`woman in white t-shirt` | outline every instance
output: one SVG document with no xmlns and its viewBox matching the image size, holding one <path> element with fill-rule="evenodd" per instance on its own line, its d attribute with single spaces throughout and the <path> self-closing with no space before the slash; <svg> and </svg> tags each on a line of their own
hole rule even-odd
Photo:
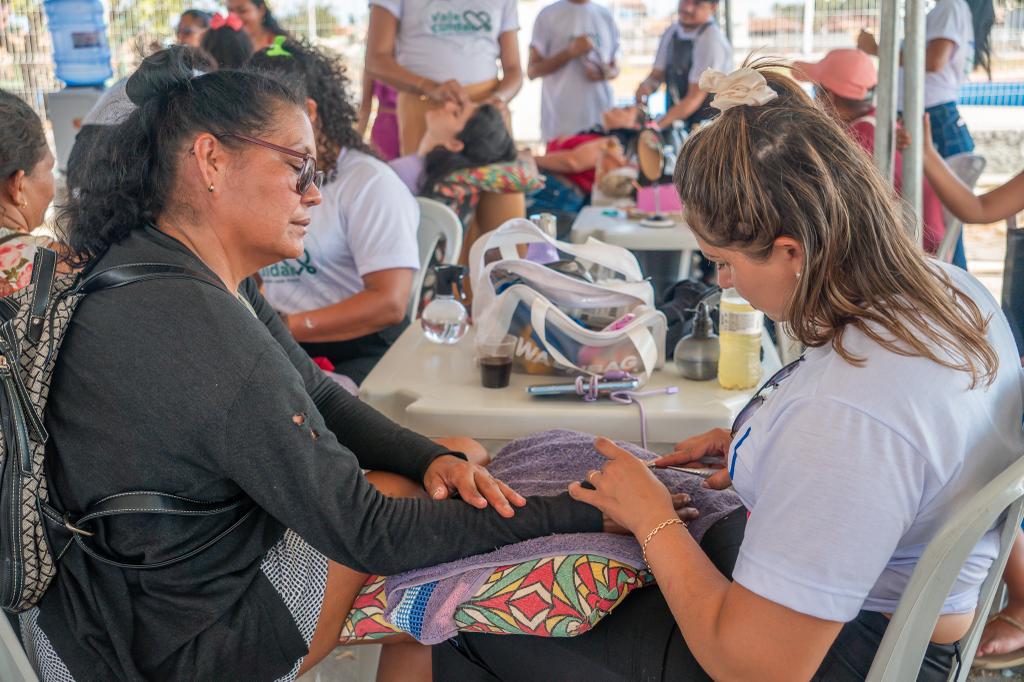
<svg viewBox="0 0 1024 682">
<path fill-rule="evenodd" d="M 372 0 L 367 39 L 366 70 L 376 79 L 398 90 L 398 111 L 401 155 L 415 153 L 426 127 L 424 117 L 427 110 L 448 101 L 460 104 L 487 101 L 503 109 L 522 87 L 522 70 L 517 39 L 519 26 L 516 0 Z"/>
<path fill-rule="evenodd" d="M 701 80 L 723 113 L 689 138 L 681 150 L 675 180 L 689 223 L 705 256 L 718 264 L 721 286 L 732 287 L 773 320 L 786 323 L 808 351 L 770 379 L 738 415 L 731 430 L 718 429 L 683 441 L 655 464 L 684 466 L 704 457 L 718 457 L 724 470 L 708 481 L 713 488 L 732 484 L 750 513 L 731 578 L 718 571 L 675 516 L 668 491 L 644 463 L 604 438 L 596 443 L 608 463 L 568 489 L 572 497 L 593 504 L 635 534 L 659 586 L 644 608 L 614 612 L 586 636 L 565 642 L 462 634 L 455 647 L 434 653 L 446 679 L 485 679 L 455 673 L 458 663 L 488 670 L 493 679 L 515 679 L 515 662 L 543 659 L 552 679 L 563 679 L 565 668 L 610 670 L 626 678 L 642 664 L 643 679 L 863 680 L 923 549 L 949 516 L 1016 459 L 1023 448 L 1024 379 L 1010 329 L 991 294 L 964 270 L 928 260 L 905 230 L 905 217 L 890 188 L 857 144 L 789 78 L 778 71 L 745 69 Z M 972 621 L 980 586 L 998 550 L 998 531 L 992 529 L 973 549 L 940 613 L 917 680 L 946 680 L 959 655 L 958 643 Z M 658 655 L 637 663 L 631 643 L 666 641 Z M 624 643 L 613 655 L 593 649 L 587 639 Z"/>
<path fill-rule="evenodd" d="M 943 158 L 974 151 L 974 142 L 957 106 L 960 89 L 974 69 L 981 66 L 991 78 L 991 55 L 990 34 L 994 21 L 994 9 L 992 0 L 938 0 L 926 18 L 926 38 L 924 105 L 931 122 L 933 144 Z M 858 38 L 858 47 L 869 54 L 878 56 L 878 46 L 873 36 L 863 30 Z M 953 263 L 966 269 L 967 265 L 961 234 L 953 258 Z"/>
<path fill-rule="evenodd" d="M 305 240 L 305 252 L 300 258 L 275 264 L 261 270 L 265 297 L 285 318 L 291 332 L 313 358 L 325 357 L 337 371 L 360 383 L 404 328 L 414 274 L 419 266 L 417 238 L 419 215 L 417 202 L 395 173 L 369 151 L 354 128 L 359 116 L 348 95 L 348 81 L 340 58 L 304 43 L 286 41 L 282 46 L 256 52 L 249 65 L 279 74 L 305 95 L 317 138 L 318 165 L 331 170 L 321 191 L 322 203 L 311 210 L 311 220 Z"/>
</svg>

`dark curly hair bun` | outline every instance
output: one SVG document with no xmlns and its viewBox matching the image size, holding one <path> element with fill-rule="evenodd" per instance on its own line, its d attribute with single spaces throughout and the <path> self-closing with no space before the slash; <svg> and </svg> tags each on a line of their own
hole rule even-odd
<svg viewBox="0 0 1024 682">
<path fill-rule="evenodd" d="M 136 229 L 156 222 L 164 211 L 188 202 L 190 198 L 173 195 L 183 151 L 200 133 L 213 133 L 226 148 L 243 145 L 230 136 L 238 134 L 260 137 L 280 124 L 282 117 L 303 115 L 304 102 L 290 89 L 273 77 L 248 71 L 220 70 L 200 76 L 202 52 L 183 47 L 173 47 L 148 57 L 125 86 L 128 95 L 138 106 L 123 123 L 112 128 L 82 162 L 81 179 L 58 218 L 58 224 L 81 263 L 97 257 Z"/>
<path fill-rule="evenodd" d="M 212 69 L 212 63 L 205 53 L 187 46 L 173 46 L 154 54 L 145 60 L 127 82 L 125 91 L 131 101 L 137 106 L 141 106 L 148 101 L 168 94 L 186 85 L 197 75 Z"/>
</svg>

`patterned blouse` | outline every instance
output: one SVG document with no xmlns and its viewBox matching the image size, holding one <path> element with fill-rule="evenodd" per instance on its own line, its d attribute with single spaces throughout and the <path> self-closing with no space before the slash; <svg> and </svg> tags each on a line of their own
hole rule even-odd
<svg viewBox="0 0 1024 682">
<path fill-rule="evenodd" d="M 28 285 L 31 279 L 33 262 L 36 250 L 40 246 L 46 246 L 49 242 L 48 238 L 34 236 L 30 234 L 21 233 L 5 228 L 0 228 L 0 297 L 5 297 Z"/>
</svg>

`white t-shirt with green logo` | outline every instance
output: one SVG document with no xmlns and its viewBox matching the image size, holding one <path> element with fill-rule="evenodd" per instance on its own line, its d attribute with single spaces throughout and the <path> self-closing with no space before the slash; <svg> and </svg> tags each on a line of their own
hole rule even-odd
<svg viewBox="0 0 1024 682">
<path fill-rule="evenodd" d="M 371 0 L 371 4 L 384 8 L 400 20 L 396 42 L 396 58 L 399 65 L 417 74 L 439 82 L 454 79 L 465 85 L 488 81 L 497 77 L 499 50 L 498 38 L 502 33 L 519 30 L 517 0 Z"/>
<path fill-rule="evenodd" d="M 583 60 L 590 60 L 606 65 L 613 61 L 619 48 L 619 33 L 612 15 L 608 9 L 589 0 L 583 3 L 560 0 L 540 11 L 535 21 L 531 45 L 545 59 L 568 48 L 576 37 L 585 35 L 590 37 L 595 47 L 588 55 L 571 61 L 555 72 L 543 77 L 541 113 L 542 136 L 545 141 L 588 130 L 600 124 L 601 113 L 613 106 L 612 89 L 608 81 L 590 81 L 586 75 Z"/>
<path fill-rule="evenodd" d="M 276 310 L 286 314 L 293 314 L 333 305 L 364 290 L 362 277 L 372 272 L 400 268 L 419 270 L 418 236 L 419 210 L 416 200 L 391 168 L 372 156 L 353 150 L 343 150 L 338 160 L 336 178 L 321 189 L 322 203 L 310 211 L 312 221 L 305 239 L 305 252 L 300 258 L 285 260 L 260 270 L 264 285 L 264 296 Z"/>
</svg>

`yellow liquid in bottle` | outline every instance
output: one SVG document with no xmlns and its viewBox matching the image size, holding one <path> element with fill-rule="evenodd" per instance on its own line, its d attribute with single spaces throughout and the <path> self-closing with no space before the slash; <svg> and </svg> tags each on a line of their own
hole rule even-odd
<svg viewBox="0 0 1024 682">
<path fill-rule="evenodd" d="M 718 369 L 718 379 L 721 386 L 727 389 L 748 389 L 756 386 L 760 379 L 762 372 L 760 358 L 763 315 L 738 295 L 733 289 L 723 292 L 720 307 L 719 323 L 720 351 Z"/>
</svg>

